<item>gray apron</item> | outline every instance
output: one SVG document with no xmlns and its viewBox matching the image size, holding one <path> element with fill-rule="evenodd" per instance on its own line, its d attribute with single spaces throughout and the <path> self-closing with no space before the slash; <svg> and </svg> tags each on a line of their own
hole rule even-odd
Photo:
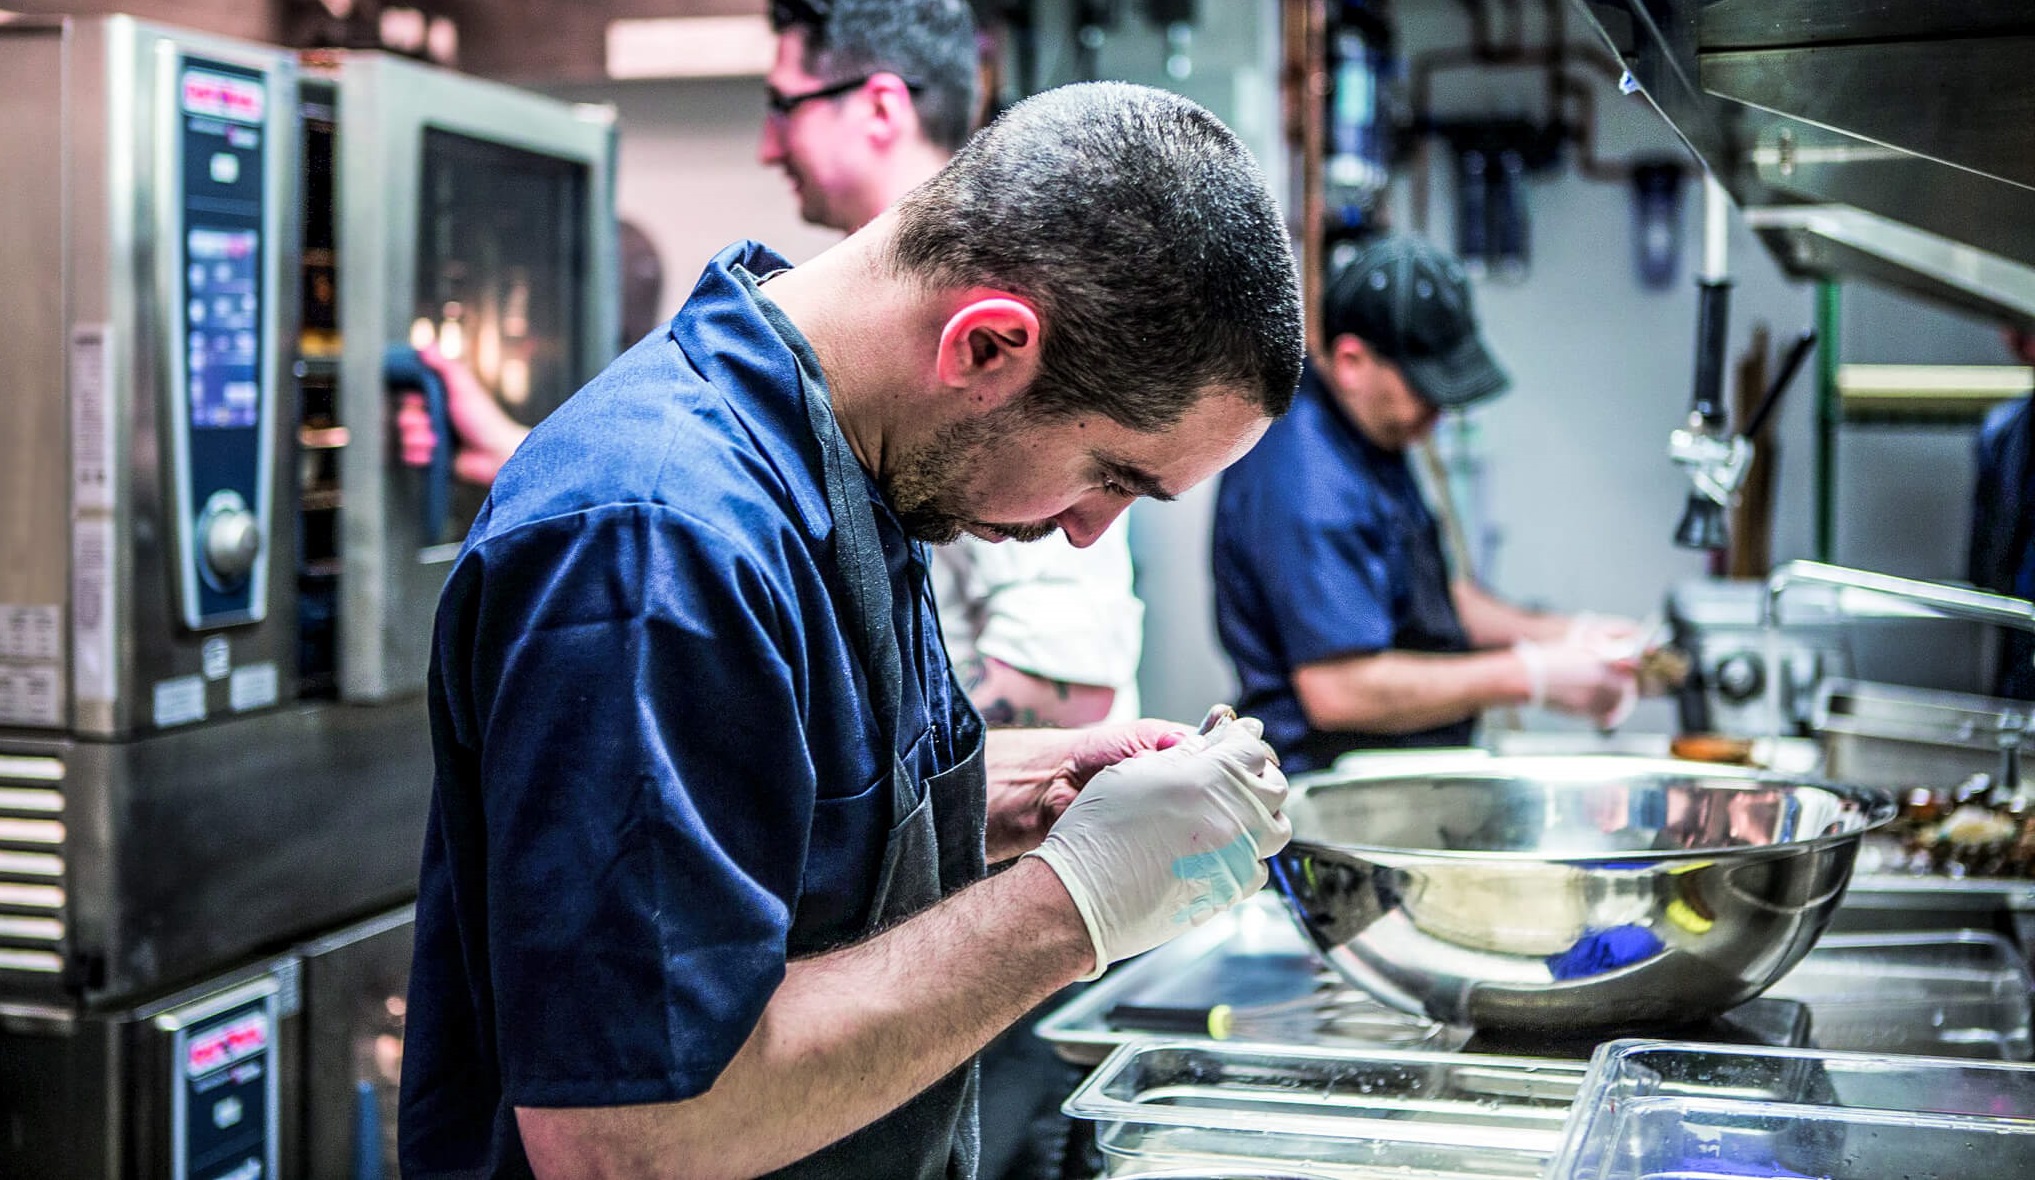
<svg viewBox="0 0 2035 1180">
<path fill-rule="evenodd" d="M 862 472 L 833 416 L 824 379 L 810 370 L 802 339 L 774 305 L 760 298 L 758 305 L 799 357 L 808 416 L 822 456 L 823 482 L 833 521 L 837 566 L 849 606 L 851 633 L 862 655 L 881 734 L 891 753 L 891 821 L 867 914 L 855 937 L 864 937 L 919 913 L 950 893 L 983 878 L 986 787 L 981 720 L 957 688 L 953 697 L 960 707 L 950 719 L 956 749 L 966 752 L 951 768 L 921 781 L 899 748 L 904 669 L 894 624 L 890 576 Z M 974 1180 L 979 1152 L 978 1063 L 972 1059 L 888 1115 L 817 1153 L 773 1174 L 780 1177 L 835 1178 L 907 1177 L 916 1180 Z"/>
</svg>

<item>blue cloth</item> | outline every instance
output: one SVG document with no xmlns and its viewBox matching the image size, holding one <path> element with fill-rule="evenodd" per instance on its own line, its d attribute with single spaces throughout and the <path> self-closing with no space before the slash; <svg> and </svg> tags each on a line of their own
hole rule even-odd
<svg viewBox="0 0 2035 1180">
<path fill-rule="evenodd" d="M 1361 748 L 1464 745 L 1472 737 L 1470 720 L 1414 734 L 1327 732 L 1309 726 L 1293 688 L 1292 673 L 1304 664 L 1385 651 L 1460 652 L 1469 648 L 1454 607 L 1437 527 L 1404 454 L 1381 449 L 1360 434 L 1310 366 L 1291 411 L 1272 426 L 1256 447 L 1223 476 L 1218 495 L 1212 551 L 1218 632 L 1241 681 L 1240 711 L 1260 718 L 1288 774 L 1323 767 L 1341 753 Z"/>
<path fill-rule="evenodd" d="M 1705 1180 L 1712 1177 L 1722 1178 L 1755 1177 L 1770 1180 L 1811 1180 L 1809 1174 L 1792 1170 L 1776 1163 L 1766 1162 L 1741 1162 L 1691 1155 L 1683 1158 L 1672 1170 L 1662 1169 L 1661 1173 L 1647 1173 L 1672 1175 L 1677 1180 Z"/>
<path fill-rule="evenodd" d="M 1546 962 L 1553 979 L 1562 981 L 1593 977 L 1651 958 L 1665 949 L 1662 940 L 1648 928 L 1631 925 L 1623 925 L 1588 932 L 1567 950 L 1547 957 Z"/>
<path fill-rule="evenodd" d="M 1969 580 L 1983 588 L 2024 598 L 2035 598 L 2035 411 L 2026 399 L 1995 408 L 1982 427 L 1977 441 L 1977 478 L 1972 523 Z M 2003 629 L 1993 691 L 2003 696 L 2035 701 L 2035 637 L 2019 630 Z"/>
<path fill-rule="evenodd" d="M 884 747 L 839 581 L 827 504 L 793 349 L 762 316 L 734 269 L 762 276 L 787 264 L 746 242 L 717 256 L 669 327 L 641 341 L 537 428 L 502 471 L 451 573 L 439 608 L 429 692 L 437 771 L 423 860 L 406 1040 L 400 1133 L 406 1174 L 528 1175 L 512 1108 L 682 1101 L 708 1089 L 748 1035 L 792 957 L 817 952 L 862 934 L 892 816 Z M 951 725 L 966 710 L 944 656 L 920 551 L 865 475 L 890 576 L 904 681 L 898 744 L 922 778 L 949 769 L 963 754 Z"/>
</svg>

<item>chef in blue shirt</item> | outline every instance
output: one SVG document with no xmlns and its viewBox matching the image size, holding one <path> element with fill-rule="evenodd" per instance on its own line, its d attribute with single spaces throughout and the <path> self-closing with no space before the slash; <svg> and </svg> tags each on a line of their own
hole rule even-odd
<svg viewBox="0 0 2035 1180">
<path fill-rule="evenodd" d="M 1173 497 L 1243 455 L 1291 400 L 1301 361 L 1299 301 L 1284 223 L 1247 151 L 1216 119 L 1184 98 L 1123 84 L 1085 84 L 1028 99 L 975 137 L 941 173 L 858 233 L 796 270 L 762 246 L 743 242 L 715 258 L 668 329 L 647 337 L 533 431 L 504 466 L 450 576 L 438 613 L 429 701 L 438 764 L 418 904 L 399 1130 L 406 1176 L 972 1177 L 976 1162 L 974 1053 L 1056 989 L 1196 925 L 1254 892 L 1288 834 L 1284 781 L 1255 720 L 1231 720 L 1202 735 L 1156 721 L 1078 731 L 983 731 L 943 654 L 921 542 L 1066 536 L 1087 545 L 1138 496 Z"/>
<path fill-rule="evenodd" d="M 1976 446 L 1977 479 L 1969 549 L 1969 581 L 1987 590 L 2035 600 L 2035 395 L 1995 407 L 1981 427 Z M 2035 701 L 2035 635 L 2009 628 L 2002 629 L 1990 691 L 2004 697 Z M 2020 363 L 2035 365 L 2035 333 L 2016 331 L 2008 334 L 2008 343 Z"/>
<path fill-rule="evenodd" d="M 1479 338 L 1468 283 L 1461 264 L 1418 237 L 1395 234 L 1376 239 L 1335 275 L 1323 299 L 1325 355 L 1309 366 L 1293 409 L 1220 481 L 1212 550 L 1219 635 L 1242 683 L 1239 708 L 1261 719 L 1287 773 L 1322 768 L 1346 751 L 1371 748 L 1468 745 L 1478 713 L 1495 705 L 1542 704 L 1610 725 L 1634 702 L 1637 626 L 1621 619 L 1536 613 L 1508 605 L 1446 567 L 1436 525 L 1409 465 L 1406 449 L 1430 434 L 1442 410 L 1470 406 L 1505 390 L 1510 382 Z"/>
</svg>

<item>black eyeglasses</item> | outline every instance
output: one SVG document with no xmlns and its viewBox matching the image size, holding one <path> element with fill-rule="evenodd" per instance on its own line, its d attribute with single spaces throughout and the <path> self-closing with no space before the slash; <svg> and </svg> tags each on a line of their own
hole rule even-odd
<svg viewBox="0 0 2035 1180">
<path fill-rule="evenodd" d="M 767 90 L 767 104 L 771 114 L 780 117 L 787 117 L 801 105 L 811 101 L 838 97 L 853 92 L 866 84 L 878 74 L 868 74 L 794 95 L 781 94 L 772 89 Z M 900 79 L 909 93 L 916 94 L 923 89 L 922 84 L 908 79 Z"/>
<path fill-rule="evenodd" d="M 772 0 L 770 7 L 770 17 L 773 30 L 779 33 L 792 26 L 824 27 L 831 13 L 832 0 Z"/>
</svg>

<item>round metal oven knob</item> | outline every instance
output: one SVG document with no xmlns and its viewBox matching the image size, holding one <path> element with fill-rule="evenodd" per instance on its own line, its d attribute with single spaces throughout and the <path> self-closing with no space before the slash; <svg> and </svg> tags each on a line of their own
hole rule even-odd
<svg viewBox="0 0 2035 1180">
<path fill-rule="evenodd" d="M 257 519 L 238 494 L 230 491 L 219 491 L 209 498 L 197 524 L 204 561 L 209 571 L 222 583 L 236 583 L 249 574 L 261 549 L 262 540 Z"/>
<path fill-rule="evenodd" d="M 1715 682 L 1719 691 L 1726 699 L 1735 703 L 1743 703 L 1760 695 L 1764 688 L 1765 675 L 1759 659 L 1754 654 L 1741 652 L 1728 656 L 1718 664 L 1715 673 Z"/>
</svg>

